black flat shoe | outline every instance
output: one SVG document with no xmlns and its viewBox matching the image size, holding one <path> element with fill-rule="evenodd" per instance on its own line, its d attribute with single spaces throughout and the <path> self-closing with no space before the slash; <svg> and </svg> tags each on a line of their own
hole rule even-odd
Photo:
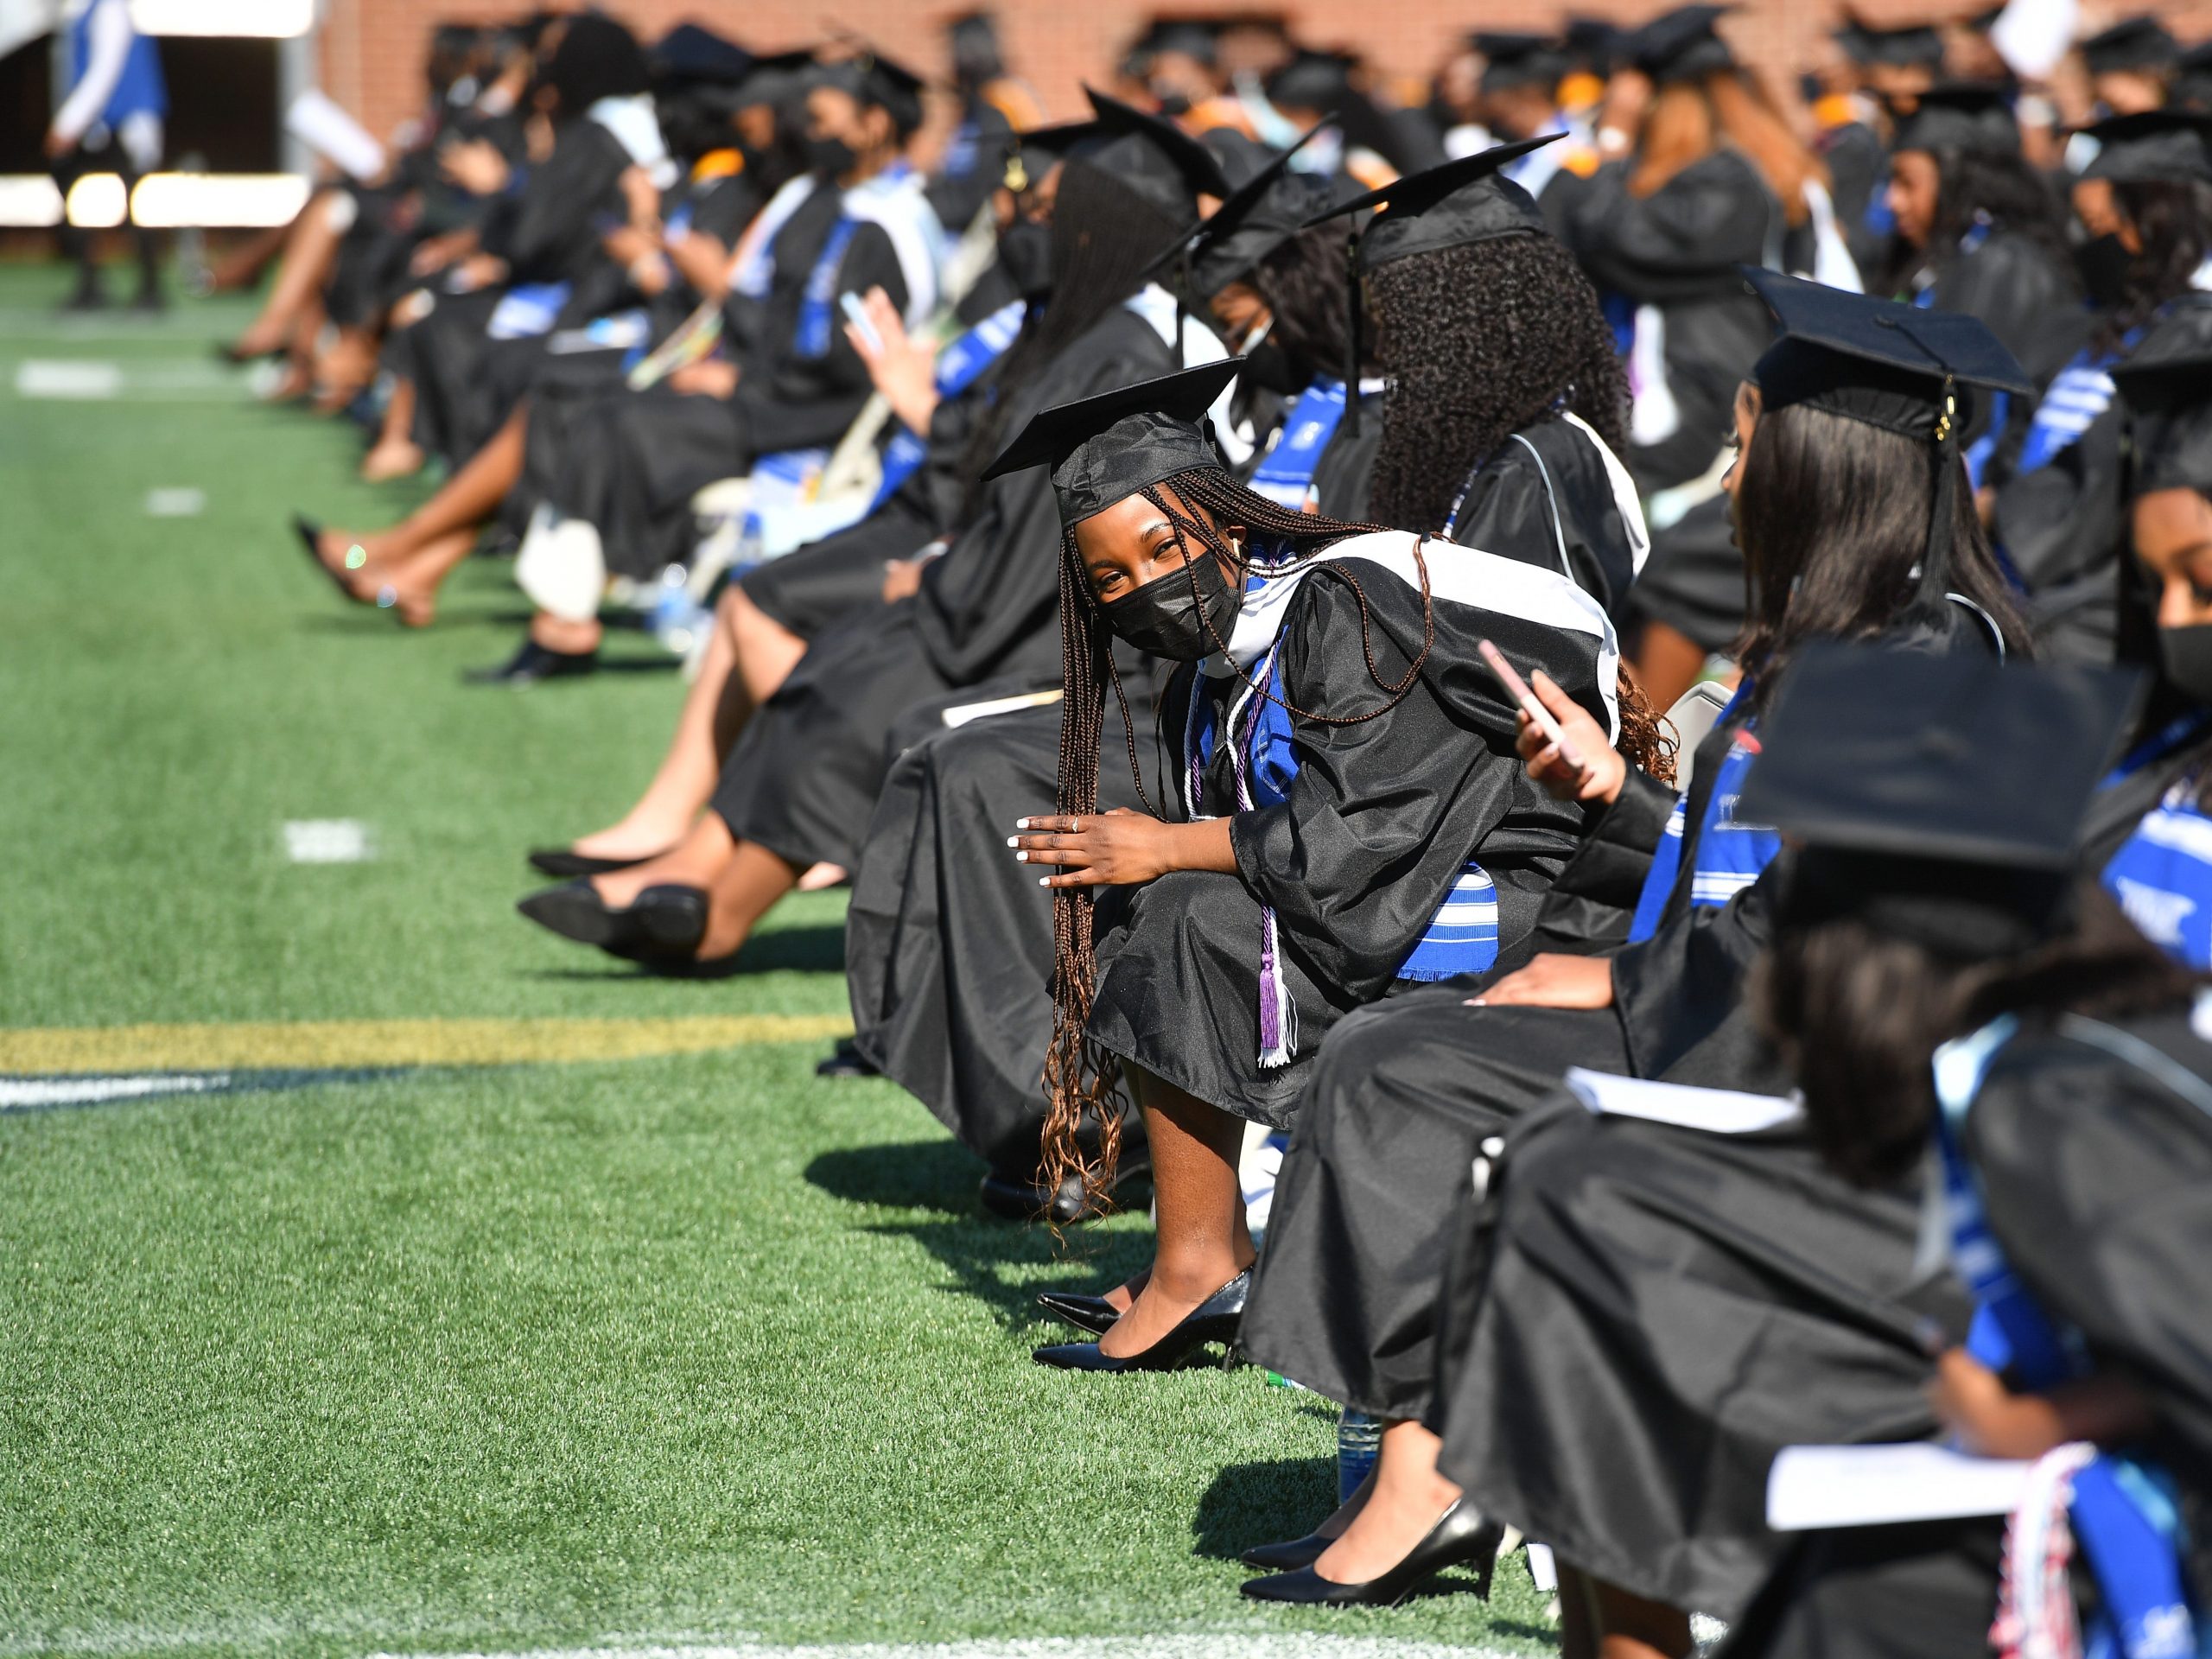
<svg viewBox="0 0 2212 1659">
<path fill-rule="evenodd" d="M 541 873 L 557 879 L 575 879 L 624 871 L 664 855 L 667 850 L 632 859 L 607 859 L 579 854 L 568 848 L 535 849 L 527 854 L 528 862 Z"/>
<path fill-rule="evenodd" d="M 1207 1344 L 1233 1344 L 1252 1275 L 1248 1268 L 1211 1296 L 1151 1347 L 1137 1354 L 1123 1357 L 1105 1357 L 1097 1344 L 1055 1344 L 1033 1350 L 1033 1357 L 1037 1363 L 1058 1369 L 1111 1374 L 1173 1370 Z"/>
<path fill-rule="evenodd" d="M 1047 1291 L 1039 1294 L 1038 1304 L 1053 1317 L 1075 1328 L 1095 1336 L 1103 1336 L 1118 1321 L 1122 1311 L 1103 1297 L 1079 1294 Z"/>
<path fill-rule="evenodd" d="M 818 1063 L 815 1069 L 817 1077 L 826 1078 L 871 1078 L 881 1076 L 880 1071 L 861 1052 L 852 1039 L 843 1039 L 837 1042 L 831 1054 Z"/>
<path fill-rule="evenodd" d="M 552 679 L 588 676 L 594 671 L 598 664 L 597 651 L 571 654 L 546 648 L 527 639 L 508 662 L 493 668 L 465 671 L 463 678 L 468 683 L 526 687 Z"/>
<path fill-rule="evenodd" d="M 587 880 L 580 880 L 524 897 L 516 906 L 522 915 L 563 938 L 596 947 L 624 959 L 654 963 L 694 960 L 706 930 L 708 899 L 702 889 L 665 884 L 645 888 L 628 907 L 609 907 Z"/>
<path fill-rule="evenodd" d="M 1242 1553 L 1239 1559 L 1244 1565 L 1270 1574 L 1289 1573 L 1312 1566 L 1336 1540 L 1316 1534 L 1293 1541 L 1259 1545 Z"/>
<path fill-rule="evenodd" d="M 1452 1567 L 1474 1564 L 1478 1571 L 1477 1595 L 1487 1600 L 1497 1555 L 1503 1536 L 1503 1524 L 1485 1518 L 1464 1498 L 1452 1504 L 1429 1532 L 1397 1565 L 1376 1579 L 1357 1584 L 1340 1584 L 1320 1576 L 1312 1565 L 1243 1584 L 1241 1594 L 1255 1600 L 1309 1605 L 1395 1605 L 1437 1573 Z"/>
</svg>

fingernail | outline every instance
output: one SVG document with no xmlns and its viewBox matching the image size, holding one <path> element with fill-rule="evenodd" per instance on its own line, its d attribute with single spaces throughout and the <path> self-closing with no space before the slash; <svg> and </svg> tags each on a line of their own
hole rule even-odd
<svg viewBox="0 0 2212 1659">
<path fill-rule="evenodd" d="M 1017 837 L 1008 837 L 1006 845 L 1010 848 L 1018 847 L 1020 843 Z"/>
<path fill-rule="evenodd" d="M 1027 830 L 1030 826 L 1030 820 L 1026 817 L 1017 819 L 1014 826 L 1017 830 Z"/>
<path fill-rule="evenodd" d="M 1027 861 L 1027 856 L 1026 852 L 1019 851 L 1015 855 L 1016 861 Z"/>
<path fill-rule="evenodd" d="M 1487 1007 L 1486 999 L 1478 997 L 1467 1000 L 1465 1005 L 1472 1007 Z"/>
<path fill-rule="evenodd" d="M 1039 878 L 1039 886 L 1049 887 L 1051 884 L 1051 880 L 1048 876 L 1047 878 Z"/>
</svg>

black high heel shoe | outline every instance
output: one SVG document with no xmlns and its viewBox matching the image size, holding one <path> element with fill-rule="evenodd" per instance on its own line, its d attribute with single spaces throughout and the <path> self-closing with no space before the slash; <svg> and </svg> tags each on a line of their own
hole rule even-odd
<svg viewBox="0 0 2212 1659">
<path fill-rule="evenodd" d="M 1243 1564 L 1268 1574 L 1284 1574 L 1313 1566 L 1336 1540 L 1313 1533 L 1297 1540 L 1258 1545 L 1242 1553 L 1239 1559 Z"/>
<path fill-rule="evenodd" d="M 621 872 L 664 855 L 671 849 L 664 849 L 654 854 L 624 859 L 610 859 L 577 853 L 571 848 L 537 849 L 527 855 L 529 863 L 543 874 L 558 879 L 569 879 Z"/>
<path fill-rule="evenodd" d="M 626 908 L 611 908 L 586 880 L 580 880 L 530 895 L 517 903 L 520 913 L 565 938 L 597 947 L 620 958 L 650 963 L 694 961 L 708 925 L 708 899 L 700 888 L 669 884 L 646 887 Z"/>
<path fill-rule="evenodd" d="M 1209 1343 L 1230 1345 L 1236 1338 L 1251 1278 L 1249 1268 L 1237 1274 L 1146 1351 L 1123 1357 L 1104 1356 L 1096 1343 L 1057 1344 L 1036 1349 L 1032 1355 L 1035 1363 L 1058 1369 L 1112 1374 L 1173 1370 Z"/>
<path fill-rule="evenodd" d="M 1502 1523 L 1484 1517 L 1465 1498 L 1456 1501 L 1398 1564 L 1376 1579 L 1356 1584 L 1341 1584 L 1321 1577 L 1312 1565 L 1245 1583 L 1240 1593 L 1254 1600 L 1309 1605 L 1395 1605 L 1434 1574 L 1456 1566 L 1476 1563 L 1478 1580 L 1475 1593 L 1487 1601 L 1503 1529 Z"/>
<path fill-rule="evenodd" d="M 1105 1298 L 1080 1294 L 1047 1291 L 1039 1294 L 1038 1303 L 1046 1313 L 1065 1324 L 1095 1336 L 1103 1336 L 1118 1321 L 1122 1312 Z"/>
</svg>

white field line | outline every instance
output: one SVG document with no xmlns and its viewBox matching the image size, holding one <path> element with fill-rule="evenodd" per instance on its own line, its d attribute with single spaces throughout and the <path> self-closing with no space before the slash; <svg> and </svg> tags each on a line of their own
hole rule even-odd
<svg viewBox="0 0 2212 1659">
<path fill-rule="evenodd" d="M 226 1072 L 75 1078 L 0 1077 L 0 1114 L 64 1105 L 97 1104 L 120 1100 L 219 1090 L 232 1081 Z"/>
<path fill-rule="evenodd" d="M 1230 1626 L 1213 1631 L 1134 1637 L 1049 1637 L 905 1644 L 887 1643 L 782 1645 L 740 1640 L 607 1637 L 600 1644 L 582 1647 L 461 1651 L 445 1648 L 374 1653 L 370 1659 L 1215 1659 L 1231 1652 L 1242 1659 L 1516 1659 L 1499 1649 L 1360 1636 L 1276 1632 L 1252 1627 Z M 309 1633 L 272 1619 L 186 1630 L 126 1630 L 48 1639 L 0 1639 L 0 1659 L 29 1659 L 29 1656 L 133 1656 L 215 1646 L 285 1648 Z M 323 1630 L 315 1633 L 372 1639 L 372 1631 Z"/>
</svg>

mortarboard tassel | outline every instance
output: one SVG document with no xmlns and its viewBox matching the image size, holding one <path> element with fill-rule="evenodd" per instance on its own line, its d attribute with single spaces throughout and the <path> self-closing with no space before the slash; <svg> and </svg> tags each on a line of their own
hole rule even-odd
<svg viewBox="0 0 2212 1659">
<path fill-rule="evenodd" d="M 1358 255 L 1361 238 L 1357 226 L 1347 238 L 1348 341 L 1344 375 L 1347 434 L 1357 437 L 1360 431 L 1361 402 L 1362 339 L 1363 326 L 1363 308 L 1360 282 Z"/>
</svg>

